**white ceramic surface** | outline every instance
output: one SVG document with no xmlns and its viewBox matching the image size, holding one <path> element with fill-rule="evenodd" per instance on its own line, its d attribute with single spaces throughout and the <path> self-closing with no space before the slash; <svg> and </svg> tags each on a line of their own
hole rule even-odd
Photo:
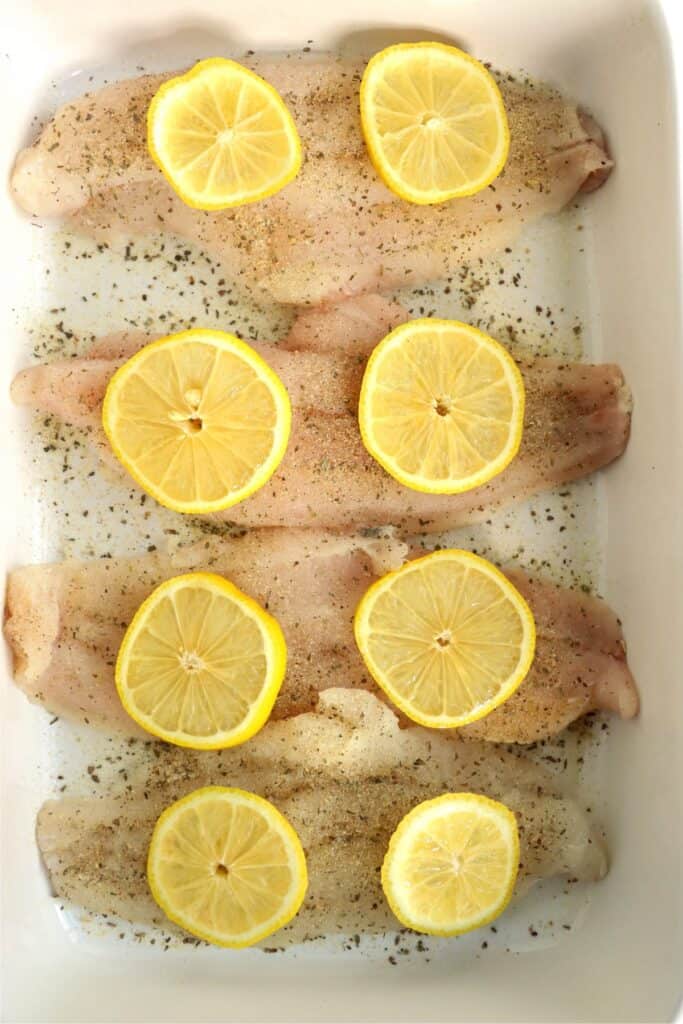
<svg viewBox="0 0 683 1024">
<path fill-rule="evenodd" d="M 610 875 L 594 891 L 578 928 L 530 953 L 446 957 L 392 968 L 385 957 L 214 955 L 215 951 L 174 950 L 164 954 L 147 947 L 89 941 L 80 928 L 64 929 L 41 871 L 33 837 L 34 816 L 64 743 L 47 732 L 43 712 L 30 706 L 6 677 L 0 689 L 2 1009 L 5 1021 L 480 1021 L 657 1021 L 674 1019 L 683 986 L 683 652 L 683 547 L 681 543 L 683 403 L 677 114 L 670 31 L 675 31 L 678 5 L 632 0 L 571 0 L 550 10 L 543 0 L 429 0 L 346 0 L 341 11 L 310 0 L 293 0 L 276 8 L 261 0 L 241 6 L 232 0 L 124 0 L 106 9 L 83 0 L 34 0 L 29 8 L 4 11 L 0 65 L 4 110 L 0 154 L 5 178 L 17 148 L 32 136 L 31 118 L 49 113 L 68 90 L 70 72 L 103 68 L 131 75 L 136 65 L 171 68 L 212 52 L 238 55 L 247 48 L 277 50 L 300 48 L 370 50 L 391 40 L 444 35 L 501 68 L 526 70 L 561 87 L 592 110 L 607 130 L 618 167 L 585 216 L 590 241 L 577 250 L 568 217 L 530 242 L 539 286 L 562 302 L 585 324 L 587 354 L 620 362 L 635 393 L 633 436 L 624 459 L 602 476 L 597 496 L 579 487 L 574 496 L 585 535 L 594 515 L 600 543 L 585 565 L 622 618 L 644 705 L 638 722 L 613 725 L 599 772 L 612 861 Z M 68 544 L 82 554 L 83 535 L 71 542 L 65 521 L 47 499 L 55 490 L 36 485 L 25 436 L 30 420 L 9 406 L 6 384 L 31 353 L 27 329 L 70 282 L 65 266 L 50 265 L 60 284 L 46 279 L 45 244 L 3 192 L 0 267 L 2 466 L 6 498 L 0 510 L 4 567 L 52 556 Z M 87 541 L 96 549 L 108 524 L 105 508 Z M 85 737 L 68 755 L 87 758 L 89 740 Z M 125 551 L 127 534 L 119 529 L 114 543 Z M 109 485 L 104 481 L 94 500 L 102 504 Z M 100 268 L 100 276 L 116 272 L 116 263 Z M 82 330 L 94 329 L 80 311 Z M 479 532 L 476 543 L 494 542 Z"/>
</svg>

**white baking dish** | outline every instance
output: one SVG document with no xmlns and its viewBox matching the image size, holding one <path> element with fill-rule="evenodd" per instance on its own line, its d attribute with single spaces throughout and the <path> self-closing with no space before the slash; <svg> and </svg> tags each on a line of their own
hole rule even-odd
<svg viewBox="0 0 683 1024">
<path fill-rule="evenodd" d="M 647 0 L 575 0 L 549 8 L 545 0 L 348 0 L 338 8 L 305 0 L 275 6 L 264 0 L 242 5 L 216 0 L 127 0 L 107 7 L 79 0 L 34 0 L 28 9 L 5 11 L 0 59 L 3 103 L 2 158 L 5 178 L 17 149 L 32 135 L 31 118 L 54 109 L 53 79 L 63 85 L 70 71 L 102 67 L 133 73 L 136 64 L 173 68 L 210 53 L 238 55 L 246 49 L 353 48 L 369 51 L 392 40 L 444 35 L 501 68 L 522 69 L 554 83 L 589 107 L 606 128 L 618 168 L 590 211 L 591 239 L 576 300 L 586 305 L 590 355 L 620 362 L 635 393 L 634 430 L 626 456 L 603 477 L 597 533 L 606 533 L 599 576 L 604 594 L 622 614 L 632 667 L 641 688 L 643 709 L 638 722 L 612 726 L 601 779 L 612 864 L 608 878 L 595 889 L 579 927 L 524 954 L 454 955 L 392 968 L 385 956 L 299 953 L 285 958 L 178 949 L 166 953 L 129 942 L 102 944 L 66 927 L 49 896 L 33 839 L 35 810 L 46 795 L 53 751 L 41 710 L 30 707 L 5 676 L 0 696 L 2 703 L 2 1000 L 6 1021 L 532 1021 L 656 1021 L 675 1019 L 683 990 L 683 666 L 683 546 L 681 542 L 683 405 L 679 193 L 675 86 L 669 30 L 676 22 L 675 2 L 663 11 Z M 52 556 L 65 533 L 52 530 L 55 514 L 49 503 L 37 508 L 22 437 L 28 423 L 7 402 L 7 383 L 30 354 L 25 315 L 55 295 L 35 254 L 34 231 L 3 194 L 1 393 L 4 567 Z M 599 506 L 583 502 L 584 516 Z"/>
</svg>

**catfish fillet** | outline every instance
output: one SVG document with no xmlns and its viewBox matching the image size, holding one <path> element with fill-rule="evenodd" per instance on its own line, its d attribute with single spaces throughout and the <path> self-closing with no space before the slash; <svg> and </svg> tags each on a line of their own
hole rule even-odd
<svg viewBox="0 0 683 1024">
<path fill-rule="evenodd" d="M 316 305 L 363 292 L 388 290 L 435 280 L 512 243 L 526 224 L 563 209 L 579 192 L 595 189 L 608 175 L 612 166 L 600 128 L 573 103 L 544 86 L 502 78 L 501 87 L 510 125 L 511 149 L 505 169 L 492 185 L 473 196 L 422 208 L 402 201 L 383 185 L 368 159 L 360 127 L 357 96 L 364 63 L 324 55 L 312 58 L 294 54 L 278 58 L 245 58 L 242 62 L 258 71 L 282 93 L 293 114 L 303 141 L 305 160 L 298 178 L 276 195 L 260 203 L 218 212 L 197 211 L 185 205 L 173 192 L 147 153 L 146 111 L 154 92 L 171 74 L 151 75 L 121 81 L 80 97 L 60 108 L 32 145 L 17 156 L 10 184 L 19 206 L 39 217 L 67 217 L 74 228 L 102 239 L 126 239 L 162 230 L 197 244 L 220 264 L 225 274 L 282 303 Z"/>
<path fill-rule="evenodd" d="M 360 324 L 339 313 L 319 313 L 302 317 L 283 347 L 265 343 L 253 345 L 277 372 L 287 388 L 293 405 L 292 433 L 287 451 L 272 479 L 247 500 L 213 516 L 248 526 L 284 526 L 347 529 L 391 525 L 410 532 L 446 530 L 485 518 L 495 509 L 590 474 L 614 461 L 625 450 L 630 430 L 631 396 L 620 369 L 614 365 L 569 364 L 542 358 L 520 362 L 527 397 L 521 451 L 503 472 L 481 487 L 456 495 L 425 494 L 409 489 L 392 478 L 364 449 L 355 415 L 364 365 L 361 349 L 367 348 L 372 334 L 366 320 Z M 18 374 L 11 387 L 14 401 L 88 430 L 90 438 L 107 459 L 111 457 L 101 424 L 101 403 L 109 380 L 117 367 L 150 339 L 137 334 L 101 338 L 84 357 L 29 367 Z M 388 323 L 398 319 L 399 306 L 375 311 L 377 341 Z M 327 335 L 318 352 L 308 347 L 291 351 L 292 337 L 305 345 L 321 338 L 321 331 Z M 335 342 L 344 323 L 348 325 L 350 343 L 341 349 Z"/>
<path fill-rule="evenodd" d="M 392 537 L 341 536 L 321 531 L 260 530 L 238 537 L 213 537 L 168 554 L 157 552 L 134 558 L 28 566 L 11 572 L 8 580 L 5 633 L 14 654 L 15 681 L 30 699 L 44 705 L 51 713 L 130 735 L 144 735 L 120 705 L 114 683 L 114 663 L 125 629 L 139 605 L 161 581 L 181 573 L 201 570 L 221 573 L 269 609 L 281 623 L 288 645 L 288 671 L 273 713 L 278 718 L 313 708 L 319 691 L 331 686 L 374 689 L 353 640 L 352 618 L 359 599 L 376 576 L 400 565 L 408 553 L 407 546 Z M 537 624 L 537 652 L 531 671 L 517 692 L 503 705 L 484 718 L 460 730 L 461 735 L 496 741 L 528 743 L 554 734 L 591 709 L 606 709 L 628 719 L 636 713 L 639 698 L 627 663 L 622 632 L 615 614 L 601 600 L 511 571 L 507 575 L 529 601 Z"/>
<path fill-rule="evenodd" d="M 600 880 L 607 868 L 605 851 L 587 816 L 549 774 L 531 762 L 491 746 L 461 742 L 419 727 L 400 729 L 394 713 L 370 694 L 330 688 L 321 694 L 315 711 L 267 725 L 245 747 L 204 754 L 179 749 L 163 750 L 146 774 L 132 779 L 127 791 L 102 798 L 66 798 L 45 803 L 38 814 L 37 841 L 56 896 L 95 912 L 118 915 L 137 924 L 156 924 L 175 931 L 151 898 L 145 876 L 146 854 L 154 822 L 164 807 L 197 787 L 212 784 L 235 786 L 255 792 L 274 802 L 296 828 L 307 854 L 310 885 L 303 907 L 291 924 L 263 943 L 271 948 L 333 933 L 347 934 L 395 930 L 398 926 L 382 894 L 378 872 L 391 834 L 400 820 L 416 803 L 448 791 L 474 791 L 504 801 L 516 814 L 520 829 L 521 859 L 518 895 L 539 878 L 561 876 L 588 881 Z"/>
</svg>

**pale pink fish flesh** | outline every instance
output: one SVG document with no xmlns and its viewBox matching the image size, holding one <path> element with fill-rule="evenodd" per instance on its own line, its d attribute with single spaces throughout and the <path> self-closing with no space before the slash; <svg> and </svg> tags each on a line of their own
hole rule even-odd
<svg viewBox="0 0 683 1024">
<path fill-rule="evenodd" d="M 424 494 L 404 487 L 383 470 L 366 451 L 361 440 L 356 417 L 358 393 L 364 364 L 361 352 L 374 340 L 370 320 L 374 317 L 376 341 L 400 308 L 389 304 L 362 310 L 362 330 L 352 313 L 368 296 L 335 310 L 305 313 L 283 345 L 254 344 L 281 377 L 294 405 L 292 433 L 285 457 L 272 479 L 246 501 L 216 516 L 246 526 L 285 526 L 348 529 L 392 525 L 408 532 L 439 532 L 488 517 L 492 510 L 585 476 L 612 462 L 623 452 L 630 432 L 631 396 L 620 369 L 613 364 L 593 365 L 538 359 L 519 362 L 527 391 L 524 430 L 520 451 L 506 470 L 481 487 L 458 495 Z M 11 385 L 14 402 L 58 415 L 64 421 L 87 428 L 91 440 L 106 457 L 111 457 L 100 422 L 100 404 L 109 379 L 118 365 L 148 339 L 136 334 L 101 340 L 88 357 L 35 366 L 22 371 Z M 329 338 L 322 351 L 290 350 L 289 346 L 302 341 L 317 345 L 322 336 Z M 341 345 L 345 335 L 353 340 L 350 354 Z"/>
<path fill-rule="evenodd" d="M 331 685 L 377 690 L 362 663 L 353 638 L 352 619 L 360 597 L 376 577 L 401 564 L 408 552 L 406 546 L 391 536 L 372 538 L 290 530 L 256 530 L 239 537 L 211 537 L 168 555 L 156 552 L 136 558 L 26 566 L 9 573 L 4 631 L 14 655 L 14 679 L 30 699 L 44 705 L 51 713 L 112 731 L 138 735 L 142 733 L 121 706 L 114 686 L 113 665 L 126 627 L 139 605 L 160 582 L 180 573 L 200 570 L 221 573 L 265 606 L 281 623 L 288 645 L 288 671 L 273 713 L 279 718 L 313 707 L 319 691 Z M 623 636 L 616 615 L 600 600 L 510 571 L 510 577 L 530 603 L 538 631 L 536 658 L 528 677 L 505 705 L 460 732 L 486 740 L 527 743 L 553 735 L 592 709 L 605 709 L 628 719 L 638 712 L 637 690 L 627 664 Z"/>
<path fill-rule="evenodd" d="M 580 192 L 592 190 L 607 177 L 612 166 L 600 128 L 574 104 L 541 84 L 515 82 L 506 74 L 500 81 L 511 130 L 511 152 L 503 172 L 492 185 L 474 196 L 424 208 L 403 202 L 383 185 L 367 157 L 358 114 L 358 91 L 364 63 L 337 58 L 291 55 L 280 58 L 245 58 L 243 62 L 263 75 L 282 93 L 293 114 L 302 137 L 306 160 L 297 179 L 276 195 L 257 204 L 212 213 L 190 209 L 176 196 L 148 155 L 146 144 L 146 110 L 155 91 L 170 75 L 150 75 L 118 82 L 62 106 L 33 144 L 18 155 L 11 178 L 12 194 L 25 210 L 40 217 L 69 217 L 74 228 L 108 241 L 163 231 L 185 238 L 213 256 L 227 275 L 283 303 L 316 305 L 368 291 L 390 290 L 444 277 L 459 267 L 510 245 L 525 225 L 562 208 Z"/>
<path fill-rule="evenodd" d="M 565 875 L 575 880 L 596 881 L 606 874 L 607 862 L 603 841 L 588 816 L 555 779 L 536 764 L 496 747 L 461 743 L 418 727 L 399 729 L 395 714 L 368 693 L 329 689 L 322 693 L 314 712 L 268 725 L 243 748 L 205 754 L 170 748 L 130 771 L 127 788 L 101 799 L 72 797 L 45 802 L 38 815 L 37 840 L 55 896 L 95 913 L 118 916 L 135 923 L 176 931 L 151 898 L 144 869 L 153 824 L 164 807 L 196 788 L 210 784 L 239 786 L 273 801 L 297 830 L 306 852 L 310 885 L 303 907 L 291 924 L 262 943 L 270 948 L 327 935 L 394 931 L 399 927 L 388 908 L 380 886 L 379 871 L 389 838 L 402 816 L 417 803 L 447 791 L 475 791 L 503 801 L 515 812 L 520 829 L 521 855 L 518 897 L 538 878 Z"/>
</svg>

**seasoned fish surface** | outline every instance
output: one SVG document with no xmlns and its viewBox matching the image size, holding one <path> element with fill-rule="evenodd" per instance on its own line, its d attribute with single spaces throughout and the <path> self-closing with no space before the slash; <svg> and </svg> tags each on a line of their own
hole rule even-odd
<svg viewBox="0 0 683 1024">
<path fill-rule="evenodd" d="M 512 243 L 525 225 L 562 208 L 578 193 L 598 186 L 612 167 L 600 129 L 572 103 L 546 87 L 505 77 L 500 82 L 510 124 L 511 146 L 505 170 L 491 186 L 474 196 L 422 208 L 401 201 L 383 185 L 368 159 L 360 127 L 357 96 L 364 63 L 330 56 L 313 58 L 294 54 L 278 58 L 249 57 L 242 60 L 278 88 L 292 112 L 303 141 L 305 162 L 297 179 L 268 200 L 236 209 L 209 213 L 188 208 L 172 191 L 146 151 L 146 110 L 155 91 L 170 75 L 150 75 L 115 83 L 68 103 L 59 110 L 31 147 L 19 153 L 10 181 L 15 198 L 26 211 L 41 217 L 68 216 L 77 229 L 107 239 L 165 231 L 192 241 L 218 260 L 225 272 L 283 303 L 316 305 L 360 293 L 425 283 Z"/>
<path fill-rule="evenodd" d="M 319 691 L 334 685 L 374 690 L 353 639 L 352 619 L 360 598 L 375 577 L 401 564 L 409 550 L 393 537 L 340 536 L 323 531 L 259 530 L 237 538 L 213 537 L 170 554 L 154 553 L 138 558 L 35 565 L 14 570 L 8 579 L 5 633 L 14 654 L 15 680 L 28 696 L 59 716 L 87 722 L 109 731 L 138 735 L 143 733 L 124 711 L 114 687 L 113 666 L 126 627 L 139 605 L 159 583 L 175 574 L 200 570 L 221 573 L 264 605 L 280 621 L 288 646 L 288 671 L 273 713 L 278 718 L 313 708 Z M 637 691 L 626 661 L 623 636 L 616 615 L 600 600 L 510 571 L 510 578 L 529 601 L 537 623 L 537 652 L 531 671 L 515 695 L 486 717 L 461 730 L 462 734 L 488 740 L 527 743 L 557 733 L 575 719 L 593 709 L 606 709 L 630 719 L 638 709 Z"/>
<path fill-rule="evenodd" d="M 216 516 L 246 526 L 285 526 L 345 529 L 392 525 L 406 532 L 442 531 L 485 518 L 495 509 L 591 473 L 615 460 L 624 451 L 630 430 L 631 396 L 620 369 L 614 365 L 586 365 L 539 358 L 519 363 L 526 389 L 524 432 L 519 453 L 507 468 L 485 485 L 458 495 L 423 494 L 405 487 L 386 473 L 364 448 L 357 425 L 357 402 L 364 364 L 361 351 L 382 335 L 388 320 L 397 320 L 399 308 L 392 306 L 362 310 L 363 321 L 355 320 L 347 302 L 345 311 L 308 313 L 296 323 L 284 347 L 266 344 L 254 345 L 283 380 L 293 402 L 292 434 L 285 457 L 272 478 L 249 499 Z M 138 334 L 101 339 L 86 357 L 31 367 L 18 374 L 11 388 L 14 402 L 58 415 L 62 420 L 89 429 L 91 439 L 107 457 L 111 457 L 101 424 L 100 407 L 106 386 L 115 369 L 148 339 Z M 328 339 L 319 352 L 312 348 L 324 334 Z M 352 344 L 339 347 L 346 330 Z M 290 350 L 297 341 L 307 347 Z"/>
<path fill-rule="evenodd" d="M 505 802 L 517 815 L 521 838 L 520 892 L 537 878 L 561 875 L 592 882 L 604 876 L 607 866 L 603 843 L 576 802 L 564 794 L 556 781 L 535 764 L 494 747 L 460 742 L 418 727 L 401 730 L 392 711 L 368 693 L 331 689 L 322 692 L 314 712 L 268 725 L 244 747 L 204 754 L 164 748 L 147 773 L 133 779 L 128 791 L 100 799 L 67 798 L 44 803 L 38 816 L 37 839 L 55 895 L 94 912 L 118 915 L 135 923 L 156 924 L 174 930 L 151 898 L 145 878 L 146 852 L 155 820 L 165 806 L 201 785 L 222 784 L 248 789 L 272 800 L 291 822 L 301 838 L 307 856 L 310 884 L 302 909 L 288 927 L 265 941 L 265 946 L 279 946 L 334 933 L 351 934 L 398 929 L 380 889 L 379 870 L 390 835 L 404 814 L 419 802 L 448 791 L 476 791 Z"/>
</svg>

